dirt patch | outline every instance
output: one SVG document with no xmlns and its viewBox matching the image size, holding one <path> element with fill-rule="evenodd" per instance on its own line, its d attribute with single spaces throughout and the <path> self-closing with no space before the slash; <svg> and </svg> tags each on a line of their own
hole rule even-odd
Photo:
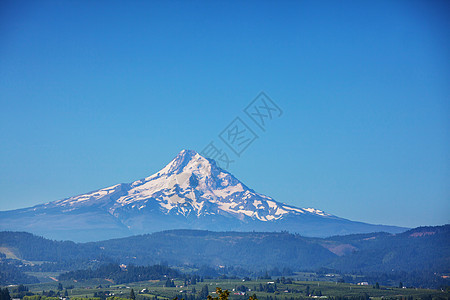
<svg viewBox="0 0 450 300">
<path fill-rule="evenodd" d="M 416 232 L 409 235 L 412 237 L 421 237 L 431 235 L 433 235 L 437 232 Z"/>
<path fill-rule="evenodd" d="M 6 258 L 11 259 L 22 260 L 16 256 L 16 255 L 12 250 L 12 249 L 5 247 L 0 247 L 0 252 L 6 255 Z"/>
<path fill-rule="evenodd" d="M 357 248 L 349 244 L 331 245 L 333 244 L 323 244 L 322 246 L 338 256 L 342 256 L 350 253 L 356 250 L 357 250 Z"/>
</svg>

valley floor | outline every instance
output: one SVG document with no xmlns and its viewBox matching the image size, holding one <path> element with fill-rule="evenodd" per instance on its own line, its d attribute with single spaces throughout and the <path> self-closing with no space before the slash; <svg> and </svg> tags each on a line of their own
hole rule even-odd
<svg viewBox="0 0 450 300">
<path fill-rule="evenodd" d="M 181 280 L 174 280 L 174 287 L 165 287 L 166 282 L 157 280 L 117 285 L 106 279 L 95 279 L 82 282 L 68 281 L 56 282 L 58 281 L 27 285 L 28 291 L 36 295 L 45 295 L 53 297 L 74 299 L 81 298 L 88 298 L 105 299 L 110 297 L 129 298 L 132 289 L 137 300 L 146 300 L 183 298 L 187 300 L 194 299 L 206 299 L 205 285 L 210 296 L 217 297 L 215 293 L 216 287 L 229 290 L 231 299 L 246 299 L 255 294 L 258 299 L 267 300 L 312 299 L 428 299 L 450 299 L 450 291 L 426 289 L 381 287 L 377 288 L 371 285 L 358 285 L 345 283 L 318 281 L 294 281 L 288 284 L 284 284 L 274 279 L 244 281 L 240 279 L 206 279 L 193 285 L 184 286 L 185 282 Z M 25 296 L 24 300 L 44 298 L 33 296 Z M 11 292 L 12 298 L 21 297 Z M 12 292 L 14 287 L 8 287 Z"/>
</svg>

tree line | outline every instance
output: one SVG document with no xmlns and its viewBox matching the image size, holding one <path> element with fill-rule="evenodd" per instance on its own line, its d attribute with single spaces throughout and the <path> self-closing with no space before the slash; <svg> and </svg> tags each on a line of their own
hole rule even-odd
<svg viewBox="0 0 450 300">
<path fill-rule="evenodd" d="M 113 281 L 118 284 L 148 280 L 155 280 L 159 279 L 180 277 L 182 275 L 178 271 L 164 265 L 142 266 L 137 266 L 131 265 L 126 267 L 122 267 L 117 264 L 105 264 L 96 269 L 92 269 L 72 271 L 59 275 L 59 280 L 75 280 L 79 281 L 97 278 L 105 278 L 113 280 Z"/>
</svg>

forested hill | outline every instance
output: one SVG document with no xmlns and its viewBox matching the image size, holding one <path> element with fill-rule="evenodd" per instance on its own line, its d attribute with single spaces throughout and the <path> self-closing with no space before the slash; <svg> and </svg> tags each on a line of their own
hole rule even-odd
<svg viewBox="0 0 450 300">
<path fill-rule="evenodd" d="M 307 238 L 285 232 L 269 233 L 247 232 L 219 232 L 188 230 L 174 230 L 125 238 L 89 243 L 80 243 L 52 241 L 23 232 L 0 232 L 0 250 L 23 260 L 57 262 L 61 265 L 68 262 L 79 269 L 83 262 L 116 262 L 139 265 L 152 265 L 164 262 L 176 266 L 199 266 L 206 265 L 211 267 L 226 266 L 240 267 L 249 270 L 279 268 L 289 268 L 295 270 L 316 269 L 324 267 L 345 271 L 415 271 L 450 272 L 450 225 L 432 227 L 421 227 L 396 235 L 382 233 L 340 236 L 322 239 L 318 238 Z"/>
<path fill-rule="evenodd" d="M 345 255 L 334 261 L 331 265 L 334 268 L 345 271 L 353 271 L 357 270 L 372 271 L 416 271 L 427 270 L 437 272 L 446 273 L 450 273 L 450 225 L 430 227 L 421 227 L 410 230 L 406 232 L 394 235 L 387 234 L 369 235 L 354 235 L 330 238 L 327 240 L 351 245 L 356 248 L 349 255 Z"/>
<path fill-rule="evenodd" d="M 266 233 L 218 232 L 187 230 L 175 230 L 152 234 L 95 243 L 104 249 L 105 253 L 114 258 L 122 257 L 124 252 L 130 253 L 141 263 L 152 264 L 167 260 L 170 264 L 185 265 L 238 266 L 248 269 L 262 268 L 286 267 L 295 268 L 316 268 L 331 263 L 337 256 L 316 242 L 316 240 L 286 233 Z"/>
<path fill-rule="evenodd" d="M 92 270 L 92 269 L 72 271 L 59 275 L 59 280 L 85 280 L 95 278 L 107 278 L 119 284 L 139 281 L 152 280 L 163 280 L 163 279 L 180 277 L 181 273 L 164 265 L 142 266 L 128 266 L 124 269 L 115 264 L 105 264 L 96 269 Z"/>
<path fill-rule="evenodd" d="M 331 263 L 337 256 L 318 243 L 319 239 L 312 239 L 286 233 L 256 233 L 216 232 L 192 230 L 173 230 L 168 231 L 119 239 L 88 243 L 80 243 L 52 241 L 23 232 L 0 232 L 0 247 L 8 248 L 20 259 L 31 261 L 47 261 L 60 262 L 78 260 L 120 261 L 127 264 L 148 265 L 166 262 L 172 265 L 206 265 L 214 267 L 219 265 L 230 266 L 238 266 L 251 269 L 258 268 L 290 267 L 301 268 L 314 268 Z"/>
<path fill-rule="evenodd" d="M 83 244 L 70 241 L 57 241 L 51 240 L 25 232 L 20 232 L 4 231 L 0 233 L 0 247 L 5 247 L 11 250 L 14 255 L 21 259 L 31 261 L 50 261 L 52 262 L 93 258 L 101 253 L 96 245 Z"/>
</svg>

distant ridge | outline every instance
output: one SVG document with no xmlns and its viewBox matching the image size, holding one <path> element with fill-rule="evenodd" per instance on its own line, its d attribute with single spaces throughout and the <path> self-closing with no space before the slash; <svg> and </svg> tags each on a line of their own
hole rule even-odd
<svg viewBox="0 0 450 300">
<path fill-rule="evenodd" d="M 227 230 L 244 231 L 277 231 L 284 230 L 308 236 L 326 237 L 325 236 L 382 231 L 393 233 L 403 232 L 407 229 L 394 226 L 375 225 L 352 221 L 334 216 L 314 208 L 300 208 L 276 201 L 272 198 L 256 192 L 242 183 L 231 174 L 217 166 L 215 162 L 202 156 L 193 150 L 182 150 L 169 164 L 154 175 L 126 184 L 119 184 L 97 190 L 92 192 L 23 209 L 0 212 L 0 230 L 22 230 L 57 239 L 66 239 L 78 241 L 90 241 L 129 236 L 134 234 L 149 233 L 169 229 L 205 229 L 221 231 Z"/>
<path fill-rule="evenodd" d="M 76 261 L 90 265 L 93 259 L 98 260 L 99 265 L 113 261 L 127 264 L 146 265 L 159 264 L 165 262 L 172 266 L 206 266 L 217 269 L 221 266 L 242 268 L 252 271 L 265 270 L 275 268 L 297 270 L 327 268 L 344 272 L 363 272 L 367 274 L 374 272 L 383 272 L 391 274 L 395 272 L 414 272 L 430 286 L 437 285 L 450 270 L 450 225 L 421 227 L 398 234 L 378 233 L 356 234 L 323 238 L 311 238 L 285 232 L 218 232 L 199 230 L 172 230 L 117 239 L 86 243 L 60 242 L 50 240 L 24 232 L 0 232 L 0 252 L 6 249 L 22 260 L 31 261 L 48 261 L 58 263 Z M 425 282 L 410 282 L 411 285 L 420 286 Z M 400 273 L 401 280 L 407 280 L 408 276 Z"/>
</svg>

